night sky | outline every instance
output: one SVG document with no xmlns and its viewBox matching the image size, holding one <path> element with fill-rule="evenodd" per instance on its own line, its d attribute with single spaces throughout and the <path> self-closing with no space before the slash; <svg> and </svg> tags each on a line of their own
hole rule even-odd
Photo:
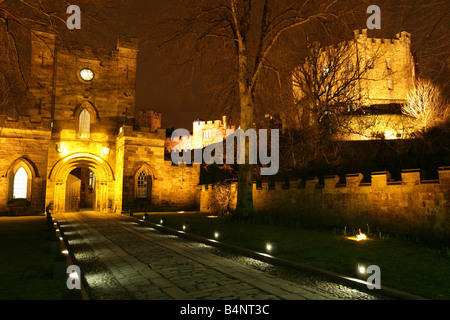
<svg viewBox="0 0 450 320">
<path fill-rule="evenodd" d="M 192 122 L 197 119 L 210 120 L 221 119 L 221 108 L 212 108 L 209 100 L 212 96 L 208 90 L 212 80 L 205 80 L 205 76 L 218 73 L 217 67 L 203 69 L 194 64 L 195 69 L 176 67 L 176 60 L 183 56 L 183 47 L 160 49 L 157 44 L 167 37 L 167 32 L 171 28 L 170 19 L 177 19 L 184 13 L 182 8 L 177 7 L 181 1 L 145 0 L 96 0 L 80 0 L 76 3 L 82 10 L 82 30 L 70 30 L 61 22 L 69 16 L 65 13 L 68 1 L 47 0 L 41 3 L 53 3 L 52 10 L 62 19 L 56 23 L 63 39 L 67 43 L 76 42 L 80 44 L 88 44 L 94 47 L 104 47 L 110 50 L 115 49 L 118 34 L 140 38 L 140 49 L 138 57 L 137 84 L 137 110 L 150 108 L 162 113 L 162 126 L 166 128 L 170 127 L 192 129 Z M 448 97 L 449 81 L 449 30 L 450 26 L 449 7 L 449 1 L 430 1 L 420 0 L 414 1 L 385 0 L 381 1 L 358 1 L 364 5 L 378 4 L 381 9 L 381 29 L 375 33 L 377 37 L 394 38 L 395 34 L 403 30 L 412 34 L 412 51 L 418 64 L 418 72 L 431 74 L 442 86 Z M 366 28 L 366 15 L 356 25 L 358 29 Z M 20 8 L 15 11 L 16 16 L 26 16 L 24 9 Z M 0 5 L 5 6 L 9 3 L 15 6 L 19 2 L 7 0 Z"/>
<path fill-rule="evenodd" d="M 122 6 L 117 20 L 122 22 L 117 24 L 118 32 L 139 37 L 141 47 L 138 59 L 137 97 L 137 108 L 145 108 L 150 107 L 163 114 L 163 127 L 192 128 L 192 121 L 199 118 L 207 120 L 221 119 L 221 115 L 215 110 L 208 108 L 207 101 L 210 97 L 207 90 L 208 84 L 203 82 L 202 78 L 205 73 L 215 72 L 215 70 L 195 70 L 193 77 L 179 72 L 173 65 L 172 57 L 165 51 L 159 51 L 155 43 L 164 38 L 165 28 L 161 21 L 179 16 L 172 6 L 175 1 L 136 1 L 128 6 Z M 382 29 L 374 33 L 379 37 L 394 38 L 396 33 L 405 30 L 412 34 L 412 49 L 417 65 L 418 74 L 429 71 L 423 69 L 436 68 L 434 75 L 448 93 L 448 62 L 446 70 L 437 63 L 449 59 L 448 53 L 450 20 L 449 15 L 442 15 L 441 10 L 446 10 L 449 6 L 448 2 L 442 1 L 442 6 L 420 7 L 421 4 L 429 4 L 429 1 L 369 1 L 368 4 L 377 4 L 381 7 Z M 404 3 L 417 5 L 407 10 L 404 9 Z M 363 19 L 360 24 L 361 29 L 366 27 L 366 20 Z M 124 22 L 130 26 L 125 30 L 120 26 Z M 429 56 L 433 56 L 434 61 L 424 63 Z M 129 21 L 126 17 L 133 17 Z"/>
</svg>

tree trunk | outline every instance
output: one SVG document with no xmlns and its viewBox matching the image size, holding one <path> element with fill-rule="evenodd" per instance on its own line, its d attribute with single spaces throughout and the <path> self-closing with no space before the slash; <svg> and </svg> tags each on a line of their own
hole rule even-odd
<svg viewBox="0 0 450 320">
<path fill-rule="evenodd" d="M 241 149 L 239 152 L 245 152 L 245 164 L 239 165 L 238 185 L 237 202 L 236 213 L 238 218 L 246 220 L 253 216 L 253 165 L 249 163 L 249 144 L 245 144 L 240 147 L 246 150 Z M 241 109 L 241 129 L 245 131 L 253 127 L 253 102 L 252 95 L 248 87 L 241 87 L 241 95 L 240 99 Z"/>
<path fill-rule="evenodd" d="M 231 6 L 234 23 L 233 22 L 236 38 L 236 47 L 238 54 L 238 79 L 239 89 L 240 111 L 240 127 L 244 132 L 253 127 L 254 115 L 254 104 L 252 82 L 253 75 L 250 73 L 250 69 L 248 63 L 247 38 L 250 22 L 250 1 L 246 1 L 243 7 L 244 11 L 243 18 L 239 17 L 236 2 L 232 0 Z M 239 154 L 245 153 L 245 164 L 239 164 L 238 185 L 236 214 L 238 218 L 246 220 L 253 215 L 253 180 L 252 182 L 253 165 L 249 164 L 249 149 L 245 142 L 238 151 Z"/>
</svg>

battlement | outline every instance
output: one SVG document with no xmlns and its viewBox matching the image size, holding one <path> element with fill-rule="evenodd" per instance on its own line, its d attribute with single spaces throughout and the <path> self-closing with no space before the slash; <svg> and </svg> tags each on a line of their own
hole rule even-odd
<svg viewBox="0 0 450 320">
<path fill-rule="evenodd" d="M 370 47 L 374 45 L 393 45 L 402 46 L 406 44 L 409 45 L 411 44 L 411 34 L 405 31 L 402 31 L 396 34 L 396 39 L 391 39 L 393 38 L 388 39 L 382 38 L 368 37 L 367 29 L 360 30 L 354 30 L 354 39 L 357 43 L 361 44 L 365 44 Z"/>
<path fill-rule="evenodd" d="M 138 130 L 149 130 L 150 132 L 154 132 L 158 129 L 161 128 L 161 122 L 162 114 L 151 109 L 146 109 L 148 110 L 141 110 L 137 111 L 136 126 Z"/>
<path fill-rule="evenodd" d="M 219 129 L 228 129 L 232 128 L 228 125 L 226 116 L 222 116 L 222 120 L 206 120 L 208 121 L 198 120 L 193 122 L 193 128 L 196 129 L 201 128 L 210 129 L 214 127 L 214 128 Z"/>
<path fill-rule="evenodd" d="M 342 179 L 337 175 L 331 175 L 325 176 L 323 185 L 319 184 L 319 178 L 315 177 L 310 177 L 303 179 L 290 179 L 288 182 L 283 180 L 273 181 L 264 180 L 260 184 L 254 181 L 253 186 L 253 190 L 278 190 L 301 189 L 310 192 L 315 189 L 321 190 L 317 192 L 328 193 L 335 191 L 341 193 L 345 193 L 346 187 L 350 193 L 359 192 L 354 188 L 362 188 L 371 187 L 373 192 L 376 192 L 380 187 L 397 186 L 408 187 L 413 186 L 428 185 L 440 185 L 450 190 L 450 167 L 440 167 L 438 171 L 439 179 L 435 180 L 421 180 L 421 169 L 407 169 L 402 171 L 401 176 L 401 181 L 395 181 L 391 179 L 391 175 L 389 171 L 371 172 L 371 182 L 362 182 L 364 175 L 360 173 L 348 174 L 344 176 L 346 183 L 339 183 Z M 202 185 L 202 191 L 215 189 L 213 184 Z M 233 182 L 232 185 L 237 186 L 237 182 Z M 360 190 L 366 193 L 367 190 Z"/>
<path fill-rule="evenodd" d="M 139 51 L 139 39 L 135 37 L 132 37 L 130 38 L 123 35 L 120 35 L 118 38 L 117 45 L 117 49 L 127 49 Z"/>
<path fill-rule="evenodd" d="M 422 180 L 420 169 L 413 169 L 403 170 L 400 181 L 393 181 L 389 172 L 385 171 L 370 173 L 370 182 L 364 182 L 364 175 L 360 173 L 348 174 L 341 178 L 337 175 L 325 176 L 321 184 L 319 178 L 315 177 L 303 179 L 291 179 L 287 181 L 264 181 L 253 184 L 253 205 L 255 214 L 261 214 L 265 217 L 276 218 L 282 221 L 297 221 L 302 224 L 308 223 L 332 226 L 351 226 L 360 227 L 369 225 L 384 231 L 414 234 L 423 234 L 444 237 L 450 236 L 450 227 L 448 215 L 450 204 L 450 167 L 441 167 L 438 171 L 439 178 L 435 180 Z M 218 209 L 214 185 L 200 185 L 200 210 L 206 212 L 214 212 Z M 230 210 L 235 210 L 237 203 L 237 182 L 231 184 Z"/>
</svg>

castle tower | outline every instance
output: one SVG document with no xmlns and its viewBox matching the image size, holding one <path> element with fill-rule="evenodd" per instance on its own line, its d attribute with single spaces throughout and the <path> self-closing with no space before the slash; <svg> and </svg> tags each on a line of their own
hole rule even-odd
<svg viewBox="0 0 450 320">
<path fill-rule="evenodd" d="M 55 101 L 54 96 L 56 72 L 55 62 L 56 58 L 56 36 L 50 33 L 39 31 L 32 31 L 31 36 L 31 79 L 29 87 L 30 93 L 35 97 L 35 105 L 28 111 L 33 121 L 38 122 L 40 117 L 51 118 L 53 114 Z"/>
<path fill-rule="evenodd" d="M 124 37 L 120 36 L 117 44 L 118 60 L 118 83 L 119 89 L 118 104 L 118 116 L 125 114 L 128 119 L 135 118 L 136 87 L 137 53 L 138 55 L 138 39 L 133 38 L 129 41 Z"/>
</svg>

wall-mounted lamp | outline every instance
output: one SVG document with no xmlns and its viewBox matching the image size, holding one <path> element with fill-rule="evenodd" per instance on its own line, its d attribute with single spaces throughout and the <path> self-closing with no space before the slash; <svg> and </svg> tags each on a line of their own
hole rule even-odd
<svg viewBox="0 0 450 320">
<path fill-rule="evenodd" d="M 102 151 L 104 155 L 108 155 L 110 150 L 108 147 L 104 147 L 103 146 Z"/>
<path fill-rule="evenodd" d="M 66 143 L 59 143 L 61 144 L 56 144 L 56 149 L 58 153 L 62 153 L 66 151 L 67 149 L 66 145 L 64 144 Z"/>
</svg>

